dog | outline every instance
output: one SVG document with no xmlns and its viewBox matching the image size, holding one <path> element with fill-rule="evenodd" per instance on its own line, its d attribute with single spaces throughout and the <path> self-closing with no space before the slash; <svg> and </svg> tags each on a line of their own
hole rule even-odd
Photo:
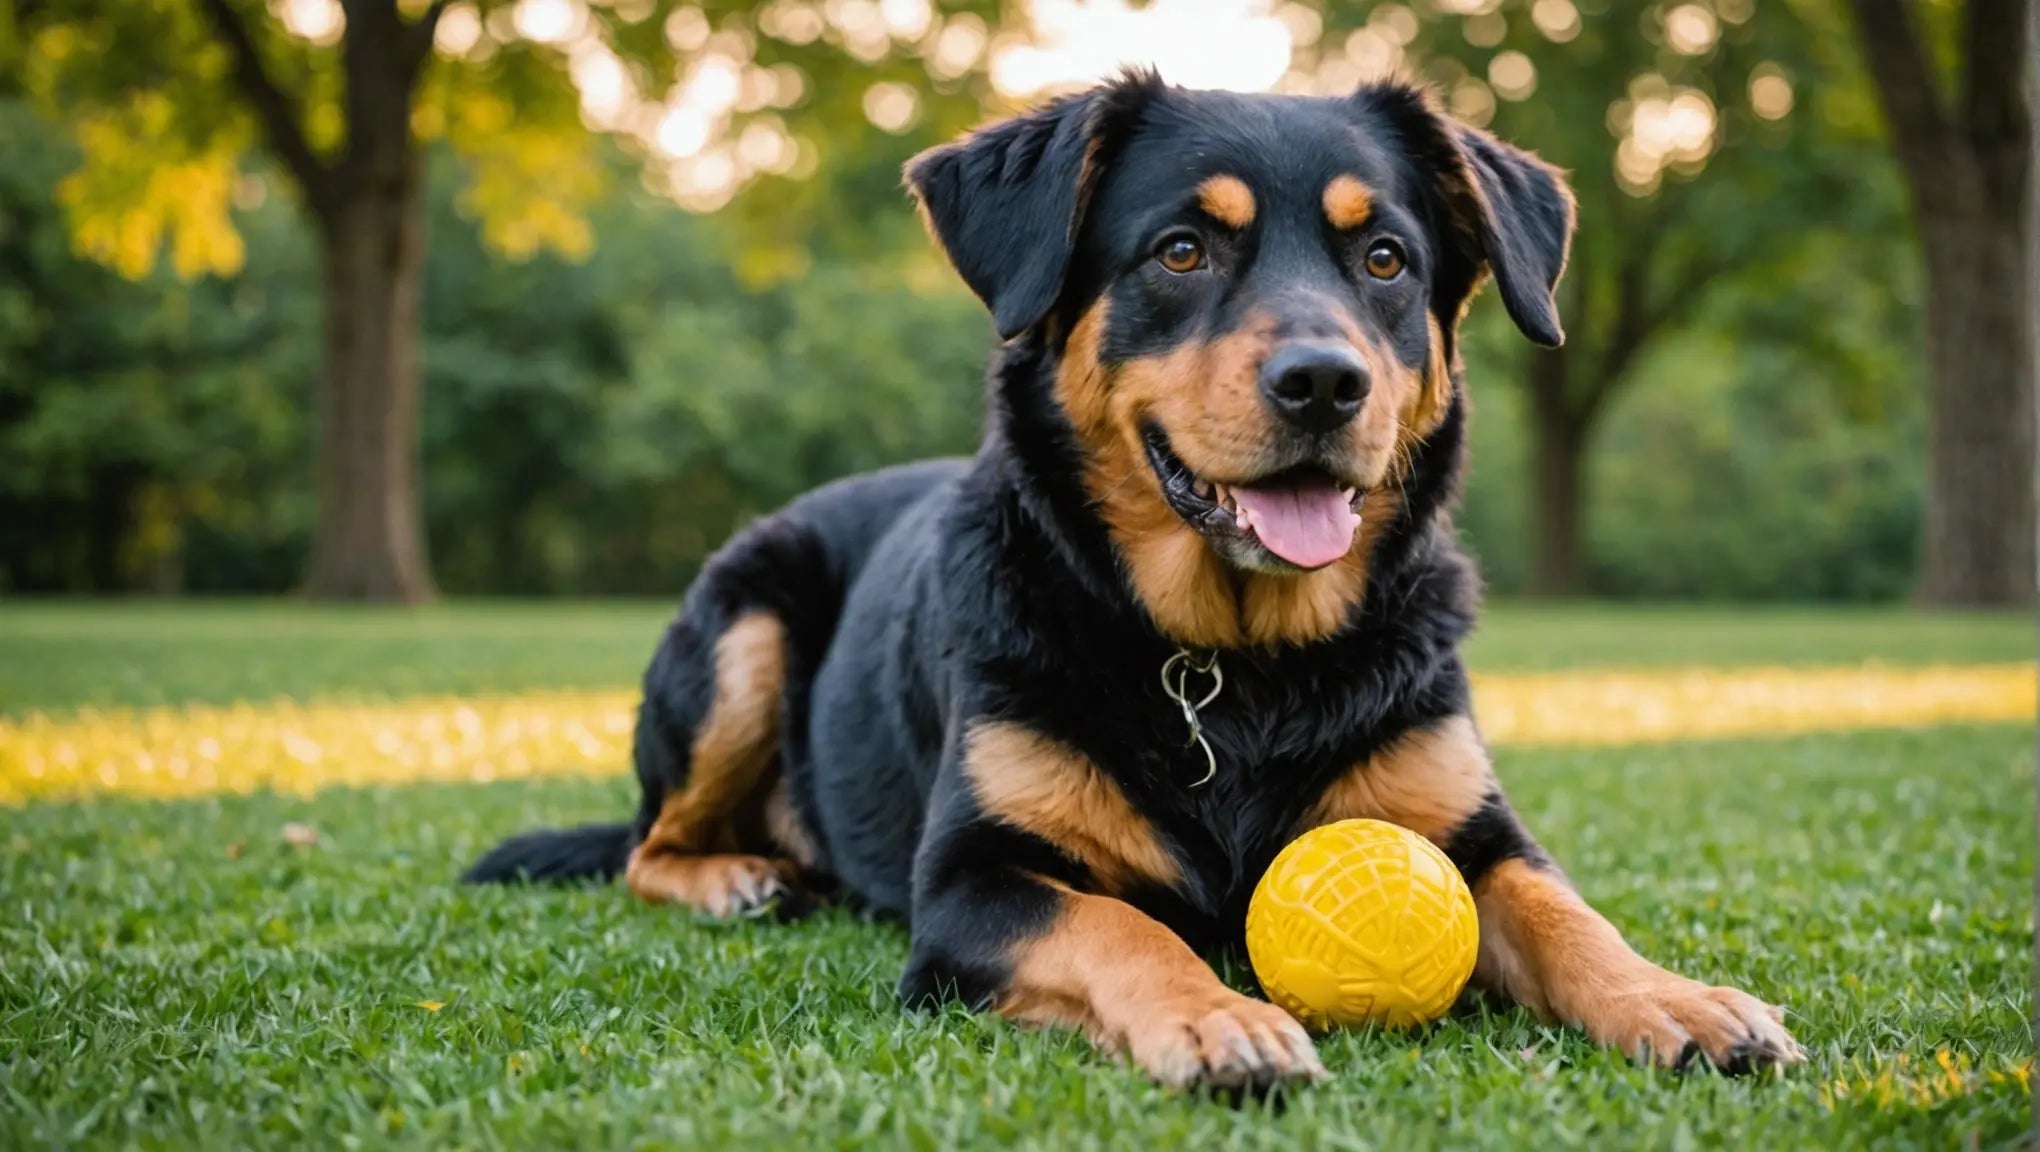
<svg viewBox="0 0 2040 1152">
<path fill-rule="evenodd" d="M 1556 169 L 1444 114 L 1425 90 L 1398 82 L 1366 84 L 1347 98 L 1193 92 L 1139 70 L 986 127 L 910 161 L 905 180 L 930 232 L 994 321 L 986 429 L 974 458 L 902 466 L 825 485 L 742 531 L 703 567 L 647 671 L 633 750 L 643 801 L 635 822 L 520 835 L 493 850 L 468 873 L 473 882 L 621 876 L 640 897 L 724 917 L 825 887 L 908 924 L 912 949 L 897 991 L 910 1006 L 955 997 L 1020 1023 L 1074 1028 L 1170 1087 L 1267 1088 L 1326 1076 L 1309 1036 L 1284 1011 L 1227 986 L 1200 955 L 1239 945 L 1252 887 L 1278 850 L 1306 829 L 1355 816 L 1394 821 L 1436 842 L 1466 878 L 1479 911 L 1477 986 L 1647 1062 L 1746 1070 L 1802 1060 L 1779 1007 L 1654 966 L 1581 898 L 1512 812 L 1475 727 L 1459 644 L 1474 622 L 1479 584 L 1449 519 L 1464 464 L 1469 404 L 1456 342 L 1461 316 L 1489 277 L 1520 332 L 1541 346 L 1563 340 L 1554 297 L 1573 233 L 1574 201 Z"/>
</svg>

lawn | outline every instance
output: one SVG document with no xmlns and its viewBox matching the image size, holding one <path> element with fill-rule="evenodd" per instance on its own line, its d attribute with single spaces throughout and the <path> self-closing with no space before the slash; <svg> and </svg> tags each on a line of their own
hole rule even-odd
<svg viewBox="0 0 2040 1152">
<path fill-rule="evenodd" d="M 1517 1012 L 1469 1006 L 1426 1035 L 1339 1034 L 1323 1044 L 1335 1081 L 1269 1106 L 1168 1096 L 1066 1036 L 1031 1034 L 967 1014 L 906 1015 L 890 999 L 905 933 L 835 909 L 798 924 L 707 924 L 635 903 L 618 890 L 468 890 L 451 877 L 496 836 L 531 825 L 620 816 L 633 800 L 620 776 L 150 801 L 118 799 L 0 809 L 0 1147 L 265 1144 L 571 1147 L 1029 1146 L 1043 1148 L 2002 1146 L 2027 1125 L 2034 794 L 2031 727 L 1989 725 L 1635 748 L 1504 750 L 1500 761 L 1516 802 L 1583 889 L 1653 958 L 1787 1004 L 1813 1063 L 1780 1076 L 1735 1081 L 1638 1069 Z M 447 608 L 418 617 L 273 608 L 15 607 L 0 611 L 0 696 L 10 708 L 628 683 L 666 606 Z M 2017 620 L 1848 613 L 1572 609 L 1498 611 L 1483 634 L 1480 666 L 2000 661 L 2031 658 L 2031 630 Z"/>
<path fill-rule="evenodd" d="M 0 714 L 31 709 L 337 696 L 369 698 L 541 688 L 603 688 L 636 684 L 675 602 L 473 602 L 410 610 L 311 607 L 284 602 L 211 604 L 0 602 Z M 1901 664 L 2025 661 L 2035 656 L 2035 627 L 2030 617 L 2008 614 L 1923 614 L 1876 608 L 1665 607 L 1628 605 L 1526 606 L 1491 605 L 1469 648 L 1476 671 L 1524 671 L 1571 667 L 1710 665 L 1816 665 L 1878 660 Z"/>
</svg>

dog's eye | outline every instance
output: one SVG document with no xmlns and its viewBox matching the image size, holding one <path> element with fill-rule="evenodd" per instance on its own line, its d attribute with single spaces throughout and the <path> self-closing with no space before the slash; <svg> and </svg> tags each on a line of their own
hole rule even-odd
<svg viewBox="0 0 2040 1152">
<path fill-rule="evenodd" d="M 1166 270 L 1178 274 L 1186 274 L 1197 270 L 1206 264 L 1206 256 L 1203 246 L 1192 236 L 1177 234 L 1165 238 L 1157 245 L 1156 258 Z"/>
<path fill-rule="evenodd" d="M 1406 262 L 1405 254 L 1400 246 L 1390 240 L 1378 240 L 1370 247 L 1366 255 L 1365 264 L 1368 273 L 1376 279 L 1386 281 L 1395 279 L 1404 269 Z"/>
</svg>

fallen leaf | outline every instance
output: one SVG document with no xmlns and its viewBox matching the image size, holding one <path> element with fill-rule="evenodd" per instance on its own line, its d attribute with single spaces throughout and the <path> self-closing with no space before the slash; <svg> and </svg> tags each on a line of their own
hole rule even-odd
<svg viewBox="0 0 2040 1152">
<path fill-rule="evenodd" d="M 281 831 L 281 837 L 286 844 L 299 848 L 308 848 L 318 844 L 320 837 L 318 830 L 312 825 L 296 822 L 285 823 Z"/>
<path fill-rule="evenodd" d="M 445 1007 L 445 1002 L 434 1000 L 423 1000 L 416 1003 L 416 1007 L 422 1008 L 430 1013 L 437 1013 Z"/>
</svg>

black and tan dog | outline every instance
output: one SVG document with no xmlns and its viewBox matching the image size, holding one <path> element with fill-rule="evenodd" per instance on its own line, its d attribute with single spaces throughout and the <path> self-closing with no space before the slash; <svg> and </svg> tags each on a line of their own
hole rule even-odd
<svg viewBox="0 0 2040 1152">
<path fill-rule="evenodd" d="M 634 753 L 644 801 L 636 823 L 519 836 L 476 865 L 471 880 L 622 875 L 640 896 L 724 916 L 821 880 L 912 925 L 905 1000 L 956 996 L 1016 1020 L 1077 1028 L 1168 1084 L 1260 1085 L 1324 1075 L 1309 1039 L 1284 1012 L 1226 987 L 1198 953 L 1237 942 L 1251 888 L 1280 847 L 1309 827 L 1353 816 L 1390 819 L 1443 845 L 1473 888 L 1480 916 L 1477 984 L 1644 1059 L 1742 1069 L 1800 1058 L 1775 1009 L 1744 993 L 1679 977 L 1643 959 L 1570 886 L 1511 813 L 1474 726 L 1458 644 L 1473 622 L 1478 580 L 1455 544 L 1448 511 L 1462 467 L 1468 407 L 1454 341 L 1467 301 L 1490 273 L 1515 323 L 1537 344 L 1562 339 L 1551 293 L 1566 260 L 1574 210 L 1559 176 L 1533 157 L 1444 118 L 1419 90 L 1387 83 L 1339 99 L 1193 93 L 1136 73 L 924 153 L 906 174 L 935 237 L 996 320 L 987 434 L 975 459 L 892 469 L 823 487 L 741 533 L 694 584 L 647 673 Z"/>
</svg>

